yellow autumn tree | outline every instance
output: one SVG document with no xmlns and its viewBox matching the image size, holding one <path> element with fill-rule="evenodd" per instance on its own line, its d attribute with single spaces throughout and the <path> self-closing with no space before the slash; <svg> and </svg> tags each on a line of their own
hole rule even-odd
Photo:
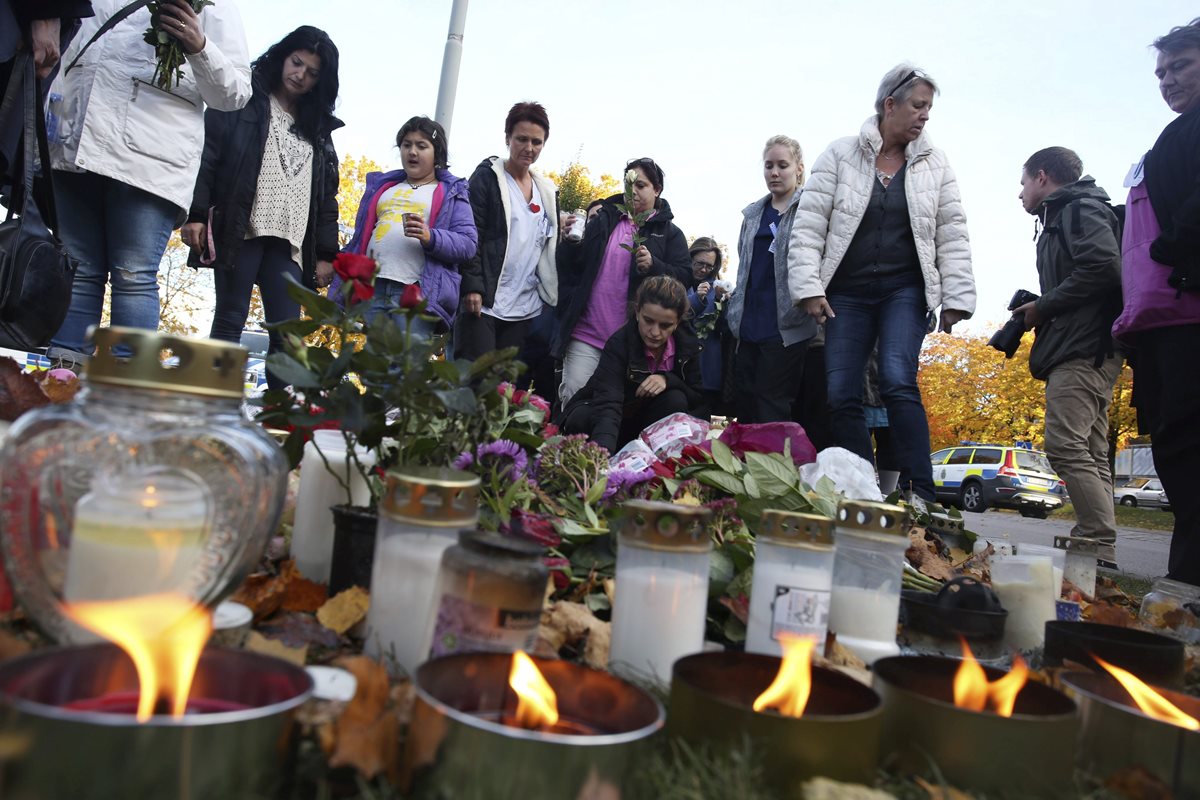
<svg viewBox="0 0 1200 800">
<path fill-rule="evenodd" d="M 620 192 L 622 188 L 618 179 L 609 174 L 601 174 L 597 181 L 591 180 L 589 168 L 579 163 L 577 154 L 576 159 L 569 163 L 561 172 L 548 172 L 546 176 L 558 187 L 558 204 L 561 211 L 569 212 L 579 209 L 585 209 L 594 200 L 604 198 Z"/>
<path fill-rule="evenodd" d="M 380 164 L 365 156 L 356 157 L 347 154 L 343 158 L 339 167 L 339 187 L 337 196 L 339 227 L 339 241 L 342 246 L 348 243 L 354 231 L 355 216 L 365 190 L 366 176 L 371 172 L 384 171 Z"/>
</svg>

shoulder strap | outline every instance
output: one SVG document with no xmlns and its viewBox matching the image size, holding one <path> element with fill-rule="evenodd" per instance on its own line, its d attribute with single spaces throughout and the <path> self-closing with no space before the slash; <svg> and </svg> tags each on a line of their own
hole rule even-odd
<svg viewBox="0 0 1200 800">
<path fill-rule="evenodd" d="M 122 22 L 141 8 L 146 6 L 153 0 L 134 0 L 127 5 L 120 9 L 107 20 L 102 25 L 83 47 L 64 71 L 64 75 L 76 66 L 83 55 L 100 37 Z"/>
<path fill-rule="evenodd" d="M 9 85 L 3 101 L 2 116 L 12 111 L 20 83 L 24 108 L 22 133 L 23 149 L 21 168 L 21 180 L 22 188 L 20 216 L 24 217 L 31 201 L 38 208 L 37 199 L 34 195 L 34 175 L 39 163 L 44 172 L 43 181 L 45 208 L 41 209 L 43 220 L 51 230 L 57 233 L 57 218 L 50 176 L 50 159 L 44 118 L 38 103 L 37 78 L 33 59 L 28 51 L 22 51 L 14 61 Z M 9 219 L 14 215 L 15 203 L 9 209 Z"/>
</svg>

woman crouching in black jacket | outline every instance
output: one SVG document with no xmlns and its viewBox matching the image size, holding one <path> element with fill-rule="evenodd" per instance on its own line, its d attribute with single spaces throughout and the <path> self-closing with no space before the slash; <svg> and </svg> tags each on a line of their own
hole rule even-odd
<svg viewBox="0 0 1200 800">
<path fill-rule="evenodd" d="M 633 318 L 607 340 L 595 371 L 584 387 L 573 396 L 563 411 L 561 427 L 565 433 L 583 433 L 613 453 L 633 439 L 647 426 L 673 413 L 682 412 L 706 418 L 698 357 L 698 342 L 689 324 L 682 322 L 689 305 L 684 284 L 672 277 L 660 275 L 642 281 L 636 293 Z"/>
</svg>

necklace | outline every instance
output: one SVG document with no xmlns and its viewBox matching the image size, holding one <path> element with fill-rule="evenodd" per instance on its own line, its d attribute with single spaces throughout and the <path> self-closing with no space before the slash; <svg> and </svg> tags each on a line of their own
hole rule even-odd
<svg viewBox="0 0 1200 800">
<path fill-rule="evenodd" d="M 902 161 L 904 157 L 900 156 L 893 156 L 885 154 L 880 150 L 879 157 L 885 160 L 892 161 Z"/>
<path fill-rule="evenodd" d="M 876 171 L 877 178 L 886 188 L 890 183 L 894 177 L 894 174 L 888 174 L 877 168 Z"/>
<path fill-rule="evenodd" d="M 415 190 L 423 186 L 428 185 L 434 182 L 434 179 L 429 179 L 418 183 L 414 183 L 407 181 L 406 182 L 410 187 L 410 189 Z"/>
</svg>

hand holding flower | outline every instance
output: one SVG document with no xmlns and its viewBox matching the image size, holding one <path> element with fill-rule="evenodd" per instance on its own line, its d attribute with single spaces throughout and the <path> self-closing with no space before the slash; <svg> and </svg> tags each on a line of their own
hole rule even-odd
<svg viewBox="0 0 1200 800">
<path fill-rule="evenodd" d="M 647 273 L 650 269 L 652 265 L 652 257 L 647 248 L 643 245 L 638 245 L 636 250 L 634 258 L 637 269 L 639 273 Z"/>
</svg>

